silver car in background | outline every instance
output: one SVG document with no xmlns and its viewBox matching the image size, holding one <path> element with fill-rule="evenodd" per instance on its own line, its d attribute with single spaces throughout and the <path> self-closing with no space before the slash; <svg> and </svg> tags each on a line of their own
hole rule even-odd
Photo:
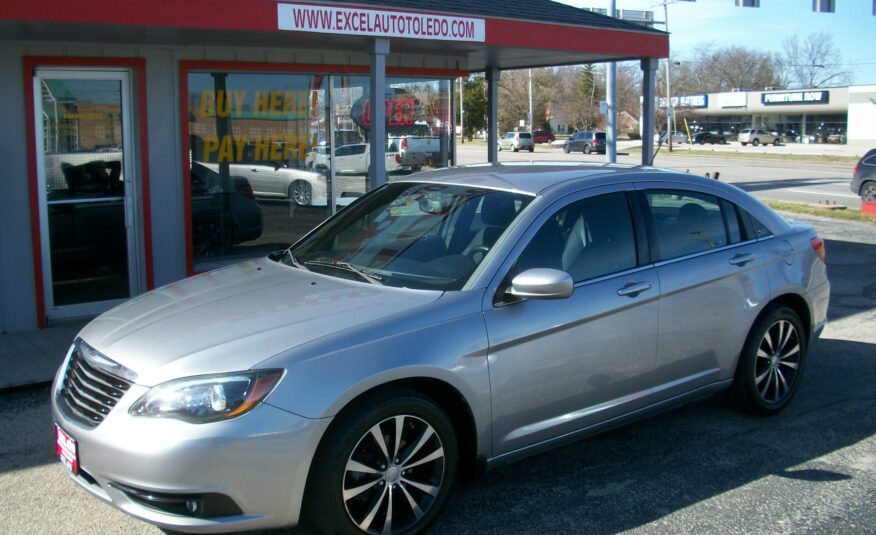
<svg viewBox="0 0 876 535">
<path fill-rule="evenodd" d="M 765 416 L 782 410 L 798 390 L 810 346 L 825 324 L 829 292 L 822 241 L 810 226 L 787 221 L 741 190 L 715 181 L 657 169 L 614 165 L 520 165 L 474 165 L 404 177 L 360 198 L 289 249 L 206 273 L 151 291 L 101 315 L 80 332 L 57 375 L 52 391 L 57 451 L 76 483 L 123 511 L 164 528 L 192 532 L 221 532 L 296 525 L 305 513 L 325 533 L 415 533 L 436 518 L 457 477 L 550 448 L 688 400 L 728 388 L 740 407 Z"/>
</svg>

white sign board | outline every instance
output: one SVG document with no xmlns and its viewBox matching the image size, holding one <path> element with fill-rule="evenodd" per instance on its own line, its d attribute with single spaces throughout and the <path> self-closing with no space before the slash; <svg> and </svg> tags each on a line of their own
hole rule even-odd
<svg viewBox="0 0 876 535">
<path fill-rule="evenodd" d="M 602 115 L 607 115 L 608 113 L 608 105 L 607 101 L 600 101 L 599 104 L 599 113 Z"/>
<path fill-rule="evenodd" d="M 301 4 L 279 3 L 278 8 L 278 29 L 282 30 L 351 35 L 456 41 L 485 42 L 485 19 L 362 8 L 336 7 L 311 4 Z"/>
<path fill-rule="evenodd" d="M 717 95 L 718 101 L 719 108 L 742 108 L 746 107 L 747 101 L 747 97 L 745 92 L 730 92 L 728 93 L 721 93 Z"/>
</svg>

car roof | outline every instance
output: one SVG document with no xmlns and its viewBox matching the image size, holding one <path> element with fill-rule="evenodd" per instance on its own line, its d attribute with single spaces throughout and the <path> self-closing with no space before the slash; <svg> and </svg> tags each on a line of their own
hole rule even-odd
<svg viewBox="0 0 876 535">
<path fill-rule="evenodd" d="M 683 181 L 715 183 L 704 178 L 674 171 L 638 165 L 598 163 L 561 162 L 516 162 L 497 164 L 475 164 L 428 171 L 405 177 L 395 177 L 392 182 L 419 182 L 464 185 L 536 195 L 543 194 L 550 190 L 575 181 L 581 182 L 588 186 L 628 181 Z"/>
</svg>

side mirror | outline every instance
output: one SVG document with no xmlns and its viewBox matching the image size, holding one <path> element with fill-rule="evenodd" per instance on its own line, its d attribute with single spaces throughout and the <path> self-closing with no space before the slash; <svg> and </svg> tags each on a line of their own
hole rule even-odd
<svg viewBox="0 0 876 535">
<path fill-rule="evenodd" d="M 573 278 L 566 272 L 554 269 L 542 268 L 533 268 L 525 271 L 514 277 L 511 282 L 511 288 L 507 291 L 510 295 L 521 298 L 542 299 L 564 299 L 572 295 L 574 288 Z"/>
</svg>

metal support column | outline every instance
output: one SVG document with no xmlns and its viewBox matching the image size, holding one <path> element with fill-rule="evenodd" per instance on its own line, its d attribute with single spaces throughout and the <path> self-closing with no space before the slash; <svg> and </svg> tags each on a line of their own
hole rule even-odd
<svg viewBox="0 0 876 535">
<path fill-rule="evenodd" d="M 386 163 L 385 159 L 386 143 L 385 99 L 386 73 L 386 56 L 389 52 L 389 40 L 385 38 L 375 38 L 372 43 L 371 51 L 370 88 L 371 118 L 369 132 L 370 154 L 370 163 L 366 190 L 370 191 L 386 183 Z"/>
<path fill-rule="evenodd" d="M 606 81 L 606 96 L 607 106 L 606 129 L 606 161 L 609 163 L 616 163 L 617 159 L 617 100 L 616 81 L 617 65 L 614 61 L 607 64 Z M 608 14 L 611 18 L 616 16 L 616 2 L 611 0 Z"/>
<path fill-rule="evenodd" d="M 491 67 L 486 70 L 487 92 L 487 127 L 488 163 L 498 163 L 498 85 L 500 77 L 500 72 L 498 68 Z"/>
<path fill-rule="evenodd" d="M 656 73 L 658 66 L 658 60 L 654 58 L 641 59 L 641 68 L 643 72 L 642 87 L 643 100 L 642 105 L 642 165 L 649 165 L 653 157 L 654 150 L 653 139 L 655 128 L 655 111 Z"/>
</svg>

